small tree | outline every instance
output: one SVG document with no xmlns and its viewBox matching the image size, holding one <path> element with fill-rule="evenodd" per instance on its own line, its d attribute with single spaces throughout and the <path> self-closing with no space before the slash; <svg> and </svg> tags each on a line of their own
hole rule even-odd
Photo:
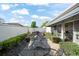
<svg viewBox="0 0 79 59">
<path fill-rule="evenodd" d="M 46 21 L 42 23 L 41 27 L 47 26 L 45 25 L 49 22 L 47 21 Z"/>
<path fill-rule="evenodd" d="M 37 26 L 36 27 L 36 22 L 34 21 L 32 21 L 31 26 L 32 28 L 36 28 Z"/>
</svg>

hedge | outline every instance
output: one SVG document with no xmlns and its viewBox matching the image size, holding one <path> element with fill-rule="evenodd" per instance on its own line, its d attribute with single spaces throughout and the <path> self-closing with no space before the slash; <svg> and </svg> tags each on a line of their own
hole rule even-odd
<svg viewBox="0 0 79 59">
<path fill-rule="evenodd" d="M 17 36 L 9 38 L 1 42 L 0 41 L 0 46 L 7 47 L 12 47 L 12 44 L 17 44 L 15 43 L 19 42 L 24 39 L 24 38 L 28 35 L 24 33 L 25 34 L 21 34 Z"/>
<path fill-rule="evenodd" d="M 45 33 L 46 38 L 51 40 L 53 35 L 50 33 Z"/>
<path fill-rule="evenodd" d="M 58 37 L 53 37 L 52 40 L 55 44 L 56 43 L 62 42 L 62 39 Z"/>
<path fill-rule="evenodd" d="M 77 43 L 69 42 L 61 42 L 60 44 L 60 48 L 64 49 L 64 52 L 66 56 L 79 56 L 79 45 L 75 44 Z"/>
</svg>

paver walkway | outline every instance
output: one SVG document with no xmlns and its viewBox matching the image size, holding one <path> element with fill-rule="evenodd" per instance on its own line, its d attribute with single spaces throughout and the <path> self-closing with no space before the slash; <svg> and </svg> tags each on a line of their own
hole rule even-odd
<svg viewBox="0 0 79 59">
<path fill-rule="evenodd" d="M 48 43 L 51 49 L 52 48 L 56 50 L 60 49 L 60 48 L 59 44 L 55 43 L 54 43 L 50 40 L 48 38 Z M 55 54 L 57 52 L 53 50 L 51 51 Z"/>
<path fill-rule="evenodd" d="M 54 43 L 50 40 L 48 38 L 48 43 L 51 48 L 58 50 L 60 48 L 59 45 L 60 44 Z"/>
</svg>

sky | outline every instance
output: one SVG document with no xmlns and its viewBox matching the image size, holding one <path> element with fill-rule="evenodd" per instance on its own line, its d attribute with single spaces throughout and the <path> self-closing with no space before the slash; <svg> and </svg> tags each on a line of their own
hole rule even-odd
<svg viewBox="0 0 79 59">
<path fill-rule="evenodd" d="M 39 28 L 43 22 L 47 21 L 51 21 L 52 20 L 63 11 L 71 5 L 71 3 L 48 3 L 42 4 L 41 2 L 39 3 L 34 3 L 36 4 L 32 3 L 3 3 L 5 4 L 1 3 L 0 4 L 0 18 L 5 19 L 3 20 L 7 23 L 19 23 L 25 26 L 30 26 L 32 21 L 36 21 L 36 24 Z"/>
</svg>

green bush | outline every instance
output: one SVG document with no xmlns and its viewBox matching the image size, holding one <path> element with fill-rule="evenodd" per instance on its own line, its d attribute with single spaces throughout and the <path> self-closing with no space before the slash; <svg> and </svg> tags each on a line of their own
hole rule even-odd
<svg viewBox="0 0 79 59">
<path fill-rule="evenodd" d="M 10 38 L 5 40 L 5 41 L 0 42 L 0 46 L 8 47 L 12 47 L 13 42 L 15 45 L 16 43 L 21 41 L 28 35 L 24 33 L 25 34 L 23 34 L 13 37 Z"/>
<path fill-rule="evenodd" d="M 60 48 L 64 49 L 64 52 L 66 56 L 79 56 L 79 45 L 75 44 L 77 43 L 67 42 L 61 42 L 60 44 Z"/>
<path fill-rule="evenodd" d="M 59 37 L 53 37 L 52 41 L 55 43 L 58 43 L 62 41 Z"/>
<path fill-rule="evenodd" d="M 51 40 L 53 35 L 50 33 L 45 33 L 46 38 Z"/>
<path fill-rule="evenodd" d="M 65 42 L 72 42 L 72 40 L 70 39 L 64 39 Z"/>
</svg>

